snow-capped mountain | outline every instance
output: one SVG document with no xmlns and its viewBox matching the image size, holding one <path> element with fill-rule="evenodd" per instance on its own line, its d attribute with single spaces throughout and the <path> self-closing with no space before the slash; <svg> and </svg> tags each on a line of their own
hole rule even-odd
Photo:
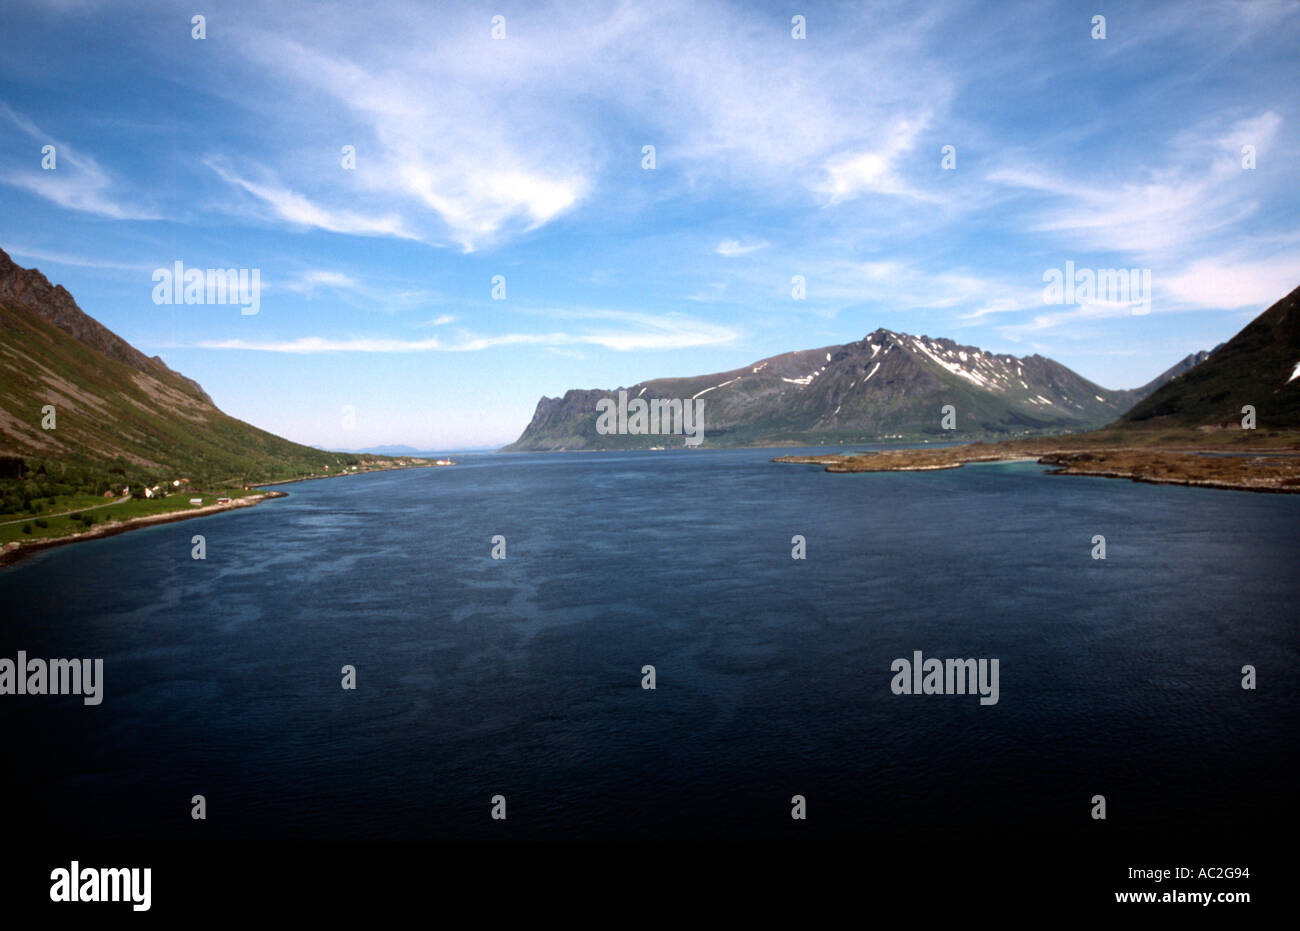
<svg viewBox="0 0 1300 931">
<path fill-rule="evenodd" d="M 732 371 L 694 377 L 655 379 L 618 390 L 570 390 L 561 398 L 541 398 L 531 423 L 509 450 L 610 449 L 684 445 L 681 436 L 602 434 L 596 430 L 598 402 L 626 390 L 628 399 L 703 399 L 706 446 L 861 443 L 897 439 L 959 440 L 1091 429 L 1111 422 L 1159 384 L 1158 380 L 1133 391 L 1102 388 L 1053 360 L 1037 355 L 1022 357 L 994 353 L 948 340 L 878 329 L 858 342 L 776 355 Z M 953 407 L 954 429 L 944 429 L 944 405 Z"/>
</svg>

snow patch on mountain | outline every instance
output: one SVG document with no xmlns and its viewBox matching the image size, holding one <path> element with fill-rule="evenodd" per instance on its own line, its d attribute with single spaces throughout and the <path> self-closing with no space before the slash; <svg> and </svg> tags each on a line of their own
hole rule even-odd
<svg viewBox="0 0 1300 931">
<path fill-rule="evenodd" d="M 718 389 L 739 380 L 739 377 L 724 382 L 720 384 L 705 389 L 692 396 L 692 400 L 698 398 L 704 394 Z"/>
<path fill-rule="evenodd" d="M 961 364 L 944 360 L 918 339 L 913 338 L 913 342 L 917 349 L 923 353 L 933 361 L 948 371 L 971 382 L 977 386 L 986 390 L 1003 390 L 1000 386 L 996 385 L 987 378 L 977 372 L 967 371 Z"/>
</svg>

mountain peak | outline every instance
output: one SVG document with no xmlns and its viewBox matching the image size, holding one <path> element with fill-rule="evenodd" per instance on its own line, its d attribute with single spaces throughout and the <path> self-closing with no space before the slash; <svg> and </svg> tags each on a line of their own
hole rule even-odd
<svg viewBox="0 0 1300 931">
<path fill-rule="evenodd" d="M 880 327 L 853 343 L 787 352 L 726 372 L 682 378 L 653 379 L 633 385 L 635 398 L 701 400 L 707 405 L 705 441 L 717 446 L 859 443 L 902 438 L 973 439 L 1092 429 L 1111 422 L 1142 395 L 1137 391 L 1112 391 L 1098 386 L 1056 362 L 1037 355 L 1024 358 L 990 352 L 943 337 L 917 336 Z M 567 391 L 562 398 L 541 398 L 529 427 L 509 449 L 645 448 L 674 442 L 657 435 L 606 435 L 596 432 L 597 404 L 617 393 L 605 390 Z M 948 432 L 940 422 L 945 404 L 957 410 L 957 429 Z"/>
</svg>

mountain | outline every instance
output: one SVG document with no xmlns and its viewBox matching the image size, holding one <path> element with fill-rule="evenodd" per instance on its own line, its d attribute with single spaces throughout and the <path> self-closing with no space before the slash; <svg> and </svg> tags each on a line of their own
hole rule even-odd
<svg viewBox="0 0 1300 931">
<path fill-rule="evenodd" d="M 356 450 L 349 450 L 349 452 L 357 453 L 398 457 L 419 455 L 421 451 L 413 447 L 405 445 L 383 445 Z"/>
<path fill-rule="evenodd" d="M 681 436 L 599 434 L 596 429 L 597 403 L 626 389 L 629 398 L 704 400 L 705 439 L 712 446 L 861 443 L 889 439 L 969 440 L 1089 430 L 1110 422 L 1157 385 L 1117 392 L 1099 387 L 1061 364 L 1038 355 L 1022 357 L 991 353 L 951 341 L 878 329 L 858 342 L 778 355 L 732 371 L 694 377 L 657 379 L 616 390 L 570 390 L 561 398 L 541 398 L 529 427 L 505 450 L 621 449 L 684 444 Z M 952 405 L 956 412 L 955 430 L 941 428 L 943 405 Z"/>
<path fill-rule="evenodd" d="M 1168 382 L 1178 377 L 1203 362 L 1226 344 L 1220 344 L 1212 350 L 1204 350 L 1190 354 L 1146 384 L 1135 390 L 1135 394 L 1140 398 L 1144 398 Z"/>
<path fill-rule="evenodd" d="M 196 382 L 170 369 L 160 358 L 147 356 L 83 312 L 66 289 L 51 284 L 38 270 L 19 267 L 0 249 L 0 454 L 100 467 L 164 479 L 174 472 L 208 481 L 291 477 L 356 460 L 354 456 L 326 453 L 291 442 L 224 414 Z M 42 428 L 44 406 L 55 407 L 54 429 Z"/>
<path fill-rule="evenodd" d="M 1243 405 L 1255 407 L 1257 430 L 1300 429 L 1300 292 L 1299 287 L 1260 314 L 1240 332 L 1191 369 L 1166 383 L 1132 408 L 1113 427 L 1120 429 L 1241 427 Z"/>
</svg>

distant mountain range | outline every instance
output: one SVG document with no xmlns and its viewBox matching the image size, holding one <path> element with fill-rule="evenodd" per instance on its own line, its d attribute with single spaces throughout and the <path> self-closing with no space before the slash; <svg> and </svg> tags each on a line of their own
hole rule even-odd
<svg viewBox="0 0 1300 931">
<path fill-rule="evenodd" d="M 176 472 L 204 480 L 223 481 L 242 478 L 264 480 L 301 475 L 352 460 L 356 457 L 321 452 L 276 436 L 222 413 L 198 383 L 170 369 L 159 357 L 148 357 L 83 312 L 65 288 L 52 285 L 40 271 L 19 267 L 0 249 L 0 453 L 151 473 Z M 54 407 L 54 429 L 44 429 L 44 407 Z"/>
<path fill-rule="evenodd" d="M 542 398 L 527 429 L 507 450 L 625 449 L 683 445 L 682 436 L 599 434 L 597 403 L 626 391 L 629 398 L 704 401 L 707 446 L 854 444 L 902 439 L 969 440 L 1087 431 L 1110 423 L 1107 432 L 1240 427 L 1242 405 L 1254 406 L 1259 430 L 1300 428 L 1300 287 L 1218 348 L 1189 356 L 1139 389 L 1116 391 L 1102 388 L 1049 358 L 999 354 L 945 340 L 878 329 L 858 342 L 778 355 L 726 373 L 646 381 L 621 390 L 570 390 L 561 398 Z M 37 270 L 20 268 L 0 249 L 0 454 L 154 473 L 175 471 L 206 481 L 289 479 L 355 461 L 354 453 L 329 452 L 291 442 L 224 414 L 197 383 L 136 349 L 83 312 L 63 286 L 54 286 Z M 415 447 L 391 444 L 365 451 L 388 456 L 416 456 Z M 943 430 L 942 409 L 949 404 L 955 412 L 955 430 Z M 55 410 L 55 429 L 41 426 L 46 406 Z"/>
<path fill-rule="evenodd" d="M 1169 381 L 1129 410 L 1115 427 L 1146 430 L 1176 427 L 1210 430 L 1223 427 L 1240 429 L 1244 405 L 1255 407 L 1256 429 L 1263 431 L 1300 429 L 1300 287 L 1260 314 L 1240 332 L 1189 371 Z"/>
<path fill-rule="evenodd" d="M 827 445 L 909 439 L 964 440 L 1087 431 L 1111 422 L 1170 379 L 1178 377 L 1204 360 L 1208 353 L 1193 354 L 1139 389 L 1105 390 L 1057 362 L 1039 355 L 1020 357 L 993 353 L 949 340 L 878 329 L 860 341 L 773 356 L 732 371 L 686 378 L 662 378 L 614 390 L 570 390 L 561 398 L 541 398 L 529 427 L 505 451 L 645 448 L 684 445 L 682 436 L 604 434 L 597 432 L 597 404 L 625 390 L 628 398 L 704 400 L 705 440 L 709 446 Z M 955 429 L 943 429 L 942 412 L 946 404 L 955 411 Z"/>
<path fill-rule="evenodd" d="M 500 448 L 496 445 L 447 448 L 432 450 L 426 449 L 422 450 L 418 448 L 406 445 L 380 445 L 358 449 L 350 449 L 341 451 L 359 455 L 372 455 L 392 457 L 407 457 L 430 458 L 441 456 L 460 454 L 495 452 Z"/>
<path fill-rule="evenodd" d="M 421 451 L 414 447 L 403 445 L 383 445 L 347 451 L 347 452 L 398 457 L 419 455 Z"/>
</svg>

